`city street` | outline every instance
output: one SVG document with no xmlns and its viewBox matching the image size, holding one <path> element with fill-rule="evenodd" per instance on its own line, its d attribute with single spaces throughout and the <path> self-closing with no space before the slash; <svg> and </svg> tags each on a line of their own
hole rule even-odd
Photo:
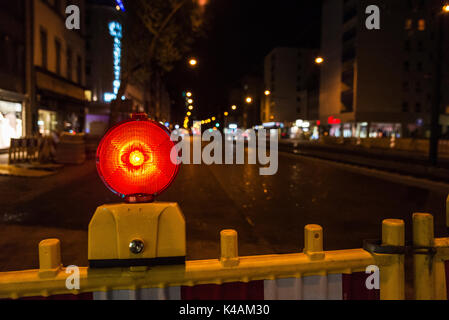
<svg viewBox="0 0 449 320">
<path fill-rule="evenodd" d="M 312 1 L 210 0 L 19 0 L 1 2 L 0 17 L 0 115 L 0 298 L 161 299 L 174 300 L 207 299 L 348 300 L 449 300 L 449 48 L 449 1 L 325 0 Z"/>
<path fill-rule="evenodd" d="M 235 228 L 239 233 L 239 255 L 300 252 L 303 246 L 303 228 L 306 224 L 315 223 L 324 226 L 324 250 L 329 250 L 361 247 L 363 239 L 379 238 L 381 234 L 381 221 L 385 218 L 400 218 L 406 221 L 406 239 L 411 240 L 411 217 L 413 212 L 429 212 L 435 216 L 436 236 L 445 236 L 445 202 L 449 189 L 443 184 L 438 187 L 428 187 L 426 183 L 409 183 L 390 174 L 377 174 L 362 168 L 342 166 L 336 163 L 284 153 L 279 153 L 279 170 L 275 176 L 259 176 L 258 165 L 182 165 L 177 178 L 171 187 L 156 200 L 178 202 L 185 216 L 187 227 L 187 249 L 188 259 L 215 258 L 219 256 L 219 231 L 226 228 Z M 64 265 L 87 265 L 87 227 L 96 207 L 105 203 L 120 202 L 118 198 L 104 186 L 97 174 L 94 161 L 90 160 L 81 166 L 67 166 L 57 174 L 49 177 L 32 179 L 0 176 L 0 189 L 3 193 L 0 217 L 0 261 L 1 271 L 38 268 L 38 256 L 37 245 L 43 238 L 56 237 L 62 240 L 62 255 Z"/>
</svg>

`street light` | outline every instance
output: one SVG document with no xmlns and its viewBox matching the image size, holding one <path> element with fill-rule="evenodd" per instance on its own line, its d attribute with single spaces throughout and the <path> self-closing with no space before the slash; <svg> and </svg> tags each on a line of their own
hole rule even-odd
<svg viewBox="0 0 449 320">
<path fill-rule="evenodd" d="M 322 64 L 324 61 L 325 60 L 321 57 L 317 57 L 315 60 L 315 63 L 318 64 Z"/>
<path fill-rule="evenodd" d="M 447 4 L 443 6 L 443 10 L 445 13 L 449 13 L 449 4 Z"/>
<path fill-rule="evenodd" d="M 189 61 L 189 65 L 192 67 L 195 67 L 198 63 L 198 62 L 195 58 L 191 58 Z"/>
<path fill-rule="evenodd" d="M 191 104 L 188 108 L 189 110 L 193 110 L 194 108 Z"/>
<path fill-rule="evenodd" d="M 236 104 L 235 106 L 234 104 L 231 108 L 232 110 L 236 110 L 237 108 Z"/>
<path fill-rule="evenodd" d="M 251 97 L 247 97 L 245 101 L 247 102 L 245 103 L 251 104 L 253 100 Z"/>
<path fill-rule="evenodd" d="M 186 95 L 187 97 L 191 97 L 192 95 L 192 93 L 191 92 L 187 92 Z"/>
<path fill-rule="evenodd" d="M 264 93 L 266 97 L 267 96 L 271 95 L 271 94 L 270 90 L 266 90 Z"/>
<path fill-rule="evenodd" d="M 224 116 L 226 117 L 230 114 L 228 112 L 224 112 Z"/>
<path fill-rule="evenodd" d="M 186 101 L 190 104 L 194 103 L 193 102 L 193 99 L 189 99 Z"/>
</svg>

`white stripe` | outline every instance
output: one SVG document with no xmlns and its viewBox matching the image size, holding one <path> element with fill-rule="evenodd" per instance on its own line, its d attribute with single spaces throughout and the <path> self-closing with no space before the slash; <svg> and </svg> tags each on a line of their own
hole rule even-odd
<svg viewBox="0 0 449 320">
<path fill-rule="evenodd" d="M 135 290 L 116 290 L 105 292 L 93 292 L 93 300 L 181 300 L 181 290 L 179 286 L 177 287 L 155 288 L 147 288 Z"/>
<path fill-rule="evenodd" d="M 327 276 L 311 276 L 300 278 L 291 278 L 271 280 L 264 280 L 264 296 L 265 300 L 342 300 L 343 296 L 342 291 L 342 274 L 332 274 Z"/>
</svg>

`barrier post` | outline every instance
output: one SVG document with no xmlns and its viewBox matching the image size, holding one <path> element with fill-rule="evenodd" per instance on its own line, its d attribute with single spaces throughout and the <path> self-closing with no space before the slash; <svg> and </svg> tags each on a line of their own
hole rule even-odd
<svg viewBox="0 0 449 320">
<path fill-rule="evenodd" d="M 60 242 L 58 239 L 48 239 L 42 240 L 39 244 L 39 276 L 44 278 L 48 277 L 52 277 L 56 275 L 59 271 L 62 265 L 61 261 Z"/>
<path fill-rule="evenodd" d="M 425 213 L 415 213 L 413 216 L 413 244 L 415 248 L 414 259 L 414 282 L 415 300 L 433 300 L 435 293 L 435 287 L 432 268 L 433 256 L 432 256 L 426 252 L 420 253 L 418 248 L 429 248 L 434 247 L 434 223 L 432 215 Z"/>
<path fill-rule="evenodd" d="M 323 249 L 323 228 L 319 225 L 314 224 L 310 224 L 305 226 L 304 230 L 305 240 L 304 244 L 305 244 L 303 252 L 312 260 L 319 260 L 323 259 L 325 255 Z"/>
<path fill-rule="evenodd" d="M 389 259 L 389 263 L 380 267 L 381 274 L 380 275 L 380 300 L 405 300 L 405 283 L 404 260 L 404 254 L 381 254 Z M 405 246 L 405 240 L 404 221 L 397 219 L 385 219 L 382 223 L 382 245 L 387 246 Z"/>
<path fill-rule="evenodd" d="M 446 201 L 446 224 L 448 233 L 449 233 L 449 195 Z"/>
<path fill-rule="evenodd" d="M 231 229 L 227 229 L 220 232 L 221 254 L 220 260 L 224 267 L 230 267 L 239 265 L 238 248 L 238 243 L 237 232 Z"/>
</svg>

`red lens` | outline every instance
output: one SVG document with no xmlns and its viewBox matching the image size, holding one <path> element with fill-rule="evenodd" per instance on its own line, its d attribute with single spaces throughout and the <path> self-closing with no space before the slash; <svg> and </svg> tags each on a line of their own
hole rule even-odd
<svg viewBox="0 0 449 320">
<path fill-rule="evenodd" d="M 159 194 L 169 186 L 176 176 L 179 165 L 172 163 L 170 154 L 174 144 L 170 139 L 170 134 L 166 128 L 151 120 L 131 121 L 123 122 L 109 130 L 101 141 L 97 151 L 97 170 L 107 187 L 124 198 L 131 196 L 140 195 L 153 197 Z"/>
</svg>

